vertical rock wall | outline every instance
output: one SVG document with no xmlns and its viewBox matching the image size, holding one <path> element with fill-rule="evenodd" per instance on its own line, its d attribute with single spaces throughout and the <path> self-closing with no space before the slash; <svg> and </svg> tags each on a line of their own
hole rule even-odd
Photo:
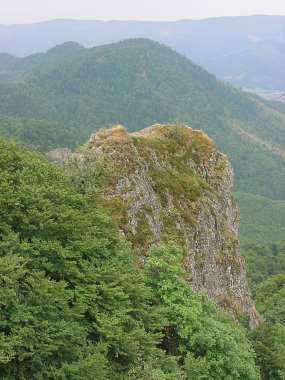
<svg viewBox="0 0 285 380">
<path fill-rule="evenodd" d="M 224 308 L 238 314 L 248 314 L 252 328 L 258 324 L 258 318 L 248 290 L 243 258 L 241 257 L 238 236 L 239 212 L 233 197 L 233 171 L 226 156 L 219 152 L 212 141 L 202 132 L 183 125 L 155 125 L 138 133 L 128 134 L 120 125 L 110 130 L 102 131 L 92 136 L 83 153 L 75 154 L 72 159 L 83 176 L 92 166 L 95 177 L 100 172 L 101 184 L 104 191 L 103 195 L 115 219 L 126 238 L 132 242 L 135 249 L 142 258 L 150 246 L 161 241 L 174 240 L 185 252 L 184 263 L 193 287 L 198 290 L 204 290 Z"/>
</svg>

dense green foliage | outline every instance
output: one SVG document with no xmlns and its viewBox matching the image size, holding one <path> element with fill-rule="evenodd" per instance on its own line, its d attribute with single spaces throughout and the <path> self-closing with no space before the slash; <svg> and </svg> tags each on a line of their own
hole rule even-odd
<svg viewBox="0 0 285 380">
<path fill-rule="evenodd" d="M 266 280 L 259 285 L 257 289 L 255 298 L 257 307 L 263 315 L 266 321 L 270 323 L 281 323 L 285 325 L 285 271 L 283 267 L 283 274 L 279 274 L 271 277 Z"/>
<path fill-rule="evenodd" d="M 285 295 L 285 274 L 279 274 L 269 278 L 258 286 L 256 292 L 256 303 L 259 310 L 265 319 L 264 324 L 259 327 L 256 331 L 251 334 L 257 355 L 257 363 L 261 369 L 261 375 L 264 380 L 283 380 L 285 377 Z"/>
<path fill-rule="evenodd" d="M 152 41 L 137 39 L 90 49 L 86 49 L 71 43 L 56 47 L 45 54 L 41 54 L 18 60 L 11 67 L 11 75 L 14 75 L 14 81 L 8 80 L 0 84 L 0 114 L 7 116 L 15 116 L 42 119 L 58 122 L 67 127 L 75 127 L 82 138 L 98 127 L 121 123 L 131 130 L 137 130 L 156 122 L 169 122 L 182 121 L 207 132 L 230 157 L 235 169 L 237 190 L 255 193 L 277 199 L 285 198 L 285 176 L 283 148 L 285 144 L 284 114 L 272 109 L 255 97 L 240 92 L 219 82 L 211 75 L 185 58 L 166 47 Z"/>
<path fill-rule="evenodd" d="M 248 277 L 252 290 L 255 290 L 256 286 L 258 285 L 269 277 L 278 274 L 285 274 L 285 243 L 266 245 L 261 245 L 247 244 L 242 247 L 242 253 L 246 260 L 246 262 Z"/>
<path fill-rule="evenodd" d="M 253 365 L 254 354 L 248 344 L 242 331 L 238 329 L 228 317 L 219 314 L 214 305 L 207 301 L 204 296 L 191 291 L 186 275 L 181 268 L 181 257 L 174 246 L 162 246 L 151 250 L 149 258 L 146 263 L 145 268 L 147 275 L 147 283 L 153 291 L 153 303 L 161 307 L 160 315 L 164 323 L 163 338 L 160 346 L 169 354 L 178 355 L 185 363 L 187 378 L 200 380 L 205 379 L 259 379 L 258 373 Z"/>
<path fill-rule="evenodd" d="M 260 312 L 263 322 L 256 330 L 250 334 L 257 356 L 257 364 L 261 369 L 261 375 L 263 380 L 283 380 L 285 377 L 285 283 L 285 247 L 284 243 L 260 246 L 251 244 L 245 245 L 242 250 L 246 260 L 247 271 L 250 285 L 252 289 L 258 311 Z"/>
<path fill-rule="evenodd" d="M 285 325 L 279 323 L 271 324 L 265 323 L 257 329 L 252 335 L 252 339 L 255 349 L 257 356 L 257 364 L 261 369 L 261 378 L 264 380 L 283 380 L 285 375 L 285 367 L 284 363 L 285 351 Z"/>
<path fill-rule="evenodd" d="M 3 379 L 97 379 L 116 378 L 133 363 L 138 355 L 154 350 L 154 337 L 146 331 L 151 328 L 152 315 L 147 305 L 147 291 L 138 272 L 133 265 L 128 247 L 122 243 L 110 225 L 109 219 L 97 208 L 91 207 L 88 201 L 71 189 L 61 171 L 53 167 L 39 156 L 24 150 L 11 143 L 1 139 L 0 152 L 1 188 L 0 194 L 1 246 L 1 359 L 0 372 Z"/>
<path fill-rule="evenodd" d="M 43 152 L 48 152 L 48 151 L 58 147 L 73 147 L 76 143 L 76 137 L 77 131 L 75 130 L 65 128 L 61 125 L 45 120 L 24 119 L 9 117 L 0 117 L 0 134 L 1 136 L 13 138 L 18 141 L 28 146 L 30 146 Z"/>
<path fill-rule="evenodd" d="M 172 246 L 157 247 L 151 251 L 144 270 L 139 269 L 129 245 L 123 241 L 104 210 L 97 194 L 86 196 L 77 192 L 60 169 L 56 168 L 37 153 L 33 153 L 7 140 L 0 139 L 0 285 L 0 373 L 3 380 L 17 380 L 48 379 L 53 380 L 160 379 L 218 379 L 259 379 L 258 372 L 254 365 L 254 354 L 241 328 L 228 317 L 221 315 L 207 298 L 192 291 L 180 266 L 179 252 Z"/>
<path fill-rule="evenodd" d="M 236 193 L 235 195 L 239 204 L 241 216 L 240 237 L 242 245 L 249 244 L 253 244 L 266 245 L 283 240 L 285 233 L 285 200 L 272 200 L 268 198 L 257 195 L 246 193 Z"/>
</svg>

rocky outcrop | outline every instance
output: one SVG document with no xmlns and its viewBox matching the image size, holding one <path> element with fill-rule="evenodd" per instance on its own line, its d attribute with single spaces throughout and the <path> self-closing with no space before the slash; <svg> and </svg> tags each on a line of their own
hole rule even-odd
<svg viewBox="0 0 285 380">
<path fill-rule="evenodd" d="M 63 163 L 67 162 L 72 153 L 72 151 L 68 148 L 57 148 L 55 149 L 50 151 L 46 153 L 47 158 L 52 161 L 57 161 L 55 162 Z"/>
<path fill-rule="evenodd" d="M 202 132 L 183 125 L 154 125 L 138 133 L 128 134 L 121 125 L 109 130 L 100 131 L 91 137 L 89 142 L 81 152 L 72 156 L 72 167 L 76 169 L 81 180 L 87 188 L 92 185 L 92 180 L 100 181 L 104 198 L 122 232 L 133 245 L 139 256 L 143 260 L 150 246 L 161 241 L 174 240 L 185 252 L 183 264 L 189 274 L 189 279 L 195 289 L 205 291 L 224 308 L 238 314 L 248 314 L 252 328 L 258 324 L 258 318 L 248 290 L 243 258 L 241 257 L 238 237 L 239 217 L 238 208 L 233 197 L 233 170 L 226 156 L 218 151 L 213 142 Z"/>
</svg>

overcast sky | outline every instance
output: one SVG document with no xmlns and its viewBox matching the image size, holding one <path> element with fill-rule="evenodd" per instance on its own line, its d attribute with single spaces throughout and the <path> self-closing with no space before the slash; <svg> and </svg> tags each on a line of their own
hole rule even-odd
<svg viewBox="0 0 285 380">
<path fill-rule="evenodd" d="M 195 19 L 201 18 L 221 16 L 263 14 L 270 14 L 285 15 L 285 0 L 0 0 L 0 23 L 5 24 L 34 22 L 51 19 L 60 18 L 91 19 L 98 19 L 107 20 L 114 19 L 159 20 Z"/>
</svg>

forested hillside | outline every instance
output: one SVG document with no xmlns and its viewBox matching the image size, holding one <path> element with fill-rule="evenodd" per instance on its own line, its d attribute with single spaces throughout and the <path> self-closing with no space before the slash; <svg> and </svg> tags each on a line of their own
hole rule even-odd
<svg viewBox="0 0 285 380">
<path fill-rule="evenodd" d="M 78 136 L 76 140 L 77 130 L 67 128 L 60 124 L 46 120 L 29 119 L 25 118 L 11 117 L 0 117 L 0 136 L 10 137 L 28 146 L 35 148 L 40 151 L 46 152 L 55 148 L 68 146 L 69 147 L 75 147 L 80 140 Z"/>
<path fill-rule="evenodd" d="M 194 127 L 206 131 L 217 143 L 220 148 L 229 155 L 236 173 L 236 188 L 240 191 L 254 193 L 276 199 L 285 199 L 285 188 L 284 149 L 285 139 L 284 114 L 271 108 L 257 98 L 246 95 L 223 84 L 202 69 L 168 48 L 148 40 L 128 40 L 117 44 L 104 46 L 92 49 L 84 49 L 76 44 L 70 43 L 54 48 L 47 53 L 33 56 L 23 59 L 10 66 L 10 74 L 0 87 L 0 113 L 4 116 L 13 116 L 30 118 L 45 119 L 75 128 L 83 141 L 89 133 L 102 126 L 107 126 L 120 122 L 130 130 L 136 130 L 156 122 L 183 121 Z"/>
<path fill-rule="evenodd" d="M 235 195 L 240 207 L 241 219 L 242 222 L 240 230 L 241 244 L 243 245 L 257 242 L 264 245 L 271 244 L 284 240 L 285 236 L 285 200 L 274 200 L 257 195 L 246 193 L 236 193 Z"/>
</svg>

